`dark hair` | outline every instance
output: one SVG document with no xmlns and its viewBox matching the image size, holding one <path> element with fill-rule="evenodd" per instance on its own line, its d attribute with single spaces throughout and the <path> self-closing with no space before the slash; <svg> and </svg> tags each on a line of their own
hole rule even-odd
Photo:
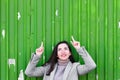
<svg viewBox="0 0 120 80">
<path fill-rule="evenodd" d="M 55 64 L 56 64 L 58 60 L 57 53 L 57 49 L 59 44 L 65 43 L 68 47 L 71 53 L 71 56 L 70 54 L 69 58 L 72 63 L 75 62 L 74 57 L 73 59 L 72 51 L 68 42 L 66 41 L 62 41 L 58 43 L 54 48 L 52 52 L 52 54 L 50 58 L 48 60 L 44 65 L 49 64 L 50 66 L 50 67 L 46 75 L 50 75 L 50 74 L 53 70 L 55 66 Z"/>
</svg>

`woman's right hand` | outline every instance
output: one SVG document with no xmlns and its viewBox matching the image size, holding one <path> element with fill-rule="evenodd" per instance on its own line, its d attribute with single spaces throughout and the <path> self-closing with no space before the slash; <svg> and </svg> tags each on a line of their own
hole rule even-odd
<svg viewBox="0 0 120 80">
<path fill-rule="evenodd" d="M 42 42 L 40 47 L 36 49 L 36 54 L 39 55 L 43 55 L 41 54 L 45 51 L 44 50 L 43 42 Z"/>
</svg>

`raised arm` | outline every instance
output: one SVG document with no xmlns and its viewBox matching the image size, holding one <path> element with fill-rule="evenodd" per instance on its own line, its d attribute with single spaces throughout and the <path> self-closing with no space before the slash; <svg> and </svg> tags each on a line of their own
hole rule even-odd
<svg viewBox="0 0 120 80">
<path fill-rule="evenodd" d="M 30 61 L 29 62 L 25 71 L 25 74 L 30 77 L 36 77 L 43 76 L 45 72 L 45 67 L 41 66 L 40 67 L 36 67 L 37 63 L 38 63 L 41 56 L 44 50 L 43 43 L 44 42 L 42 42 L 40 47 L 37 49 L 36 50 L 36 54 L 33 54 Z"/>
<path fill-rule="evenodd" d="M 96 68 L 96 65 L 94 61 L 89 54 L 85 48 L 86 47 L 80 47 L 80 42 L 79 42 L 75 40 L 74 39 L 72 36 L 72 41 L 71 42 L 72 44 L 79 54 L 83 59 L 85 64 L 82 65 L 78 64 L 77 67 L 78 74 L 81 75 L 85 74 L 92 70 Z"/>
</svg>

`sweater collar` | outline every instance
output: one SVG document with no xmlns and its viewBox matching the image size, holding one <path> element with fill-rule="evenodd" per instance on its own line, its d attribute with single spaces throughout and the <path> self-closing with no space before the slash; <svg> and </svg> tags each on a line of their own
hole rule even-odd
<svg viewBox="0 0 120 80">
<path fill-rule="evenodd" d="M 67 65 L 70 60 L 68 59 L 63 61 L 63 60 L 58 59 L 58 65 L 61 66 L 67 66 Z"/>
</svg>

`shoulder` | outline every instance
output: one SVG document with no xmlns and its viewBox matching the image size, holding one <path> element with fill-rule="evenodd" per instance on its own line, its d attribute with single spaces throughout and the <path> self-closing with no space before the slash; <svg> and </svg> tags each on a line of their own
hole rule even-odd
<svg viewBox="0 0 120 80">
<path fill-rule="evenodd" d="M 72 64 L 72 68 L 75 68 L 79 65 L 81 64 L 79 62 L 75 62 L 73 63 Z"/>
<path fill-rule="evenodd" d="M 74 62 L 73 65 L 74 66 L 80 65 L 80 63 L 78 62 Z"/>
<path fill-rule="evenodd" d="M 72 64 L 71 60 L 68 64 L 68 65 L 73 66 L 81 65 L 80 64 L 80 62 L 73 62 Z"/>
</svg>

